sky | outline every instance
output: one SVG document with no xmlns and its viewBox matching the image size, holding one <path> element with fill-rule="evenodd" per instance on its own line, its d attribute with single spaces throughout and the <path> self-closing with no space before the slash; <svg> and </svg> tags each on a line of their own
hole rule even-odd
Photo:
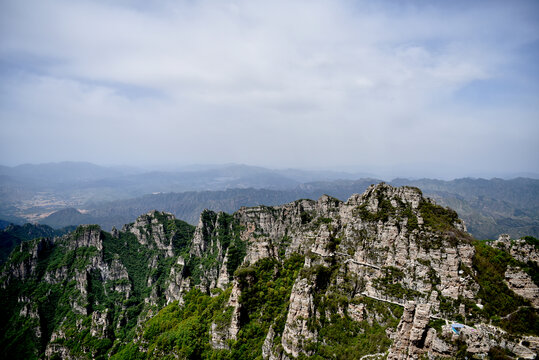
<svg viewBox="0 0 539 360">
<path fill-rule="evenodd" d="M 407 176 L 454 177 L 539 172 L 539 1 L 411 1 L 311 0 L 167 1 L 1 0 L 0 11 L 0 165 L 65 161 L 87 161 L 104 165 L 156 166 L 169 165 L 239 163 L 277 168 L 340 169 Z"/>
</svg>

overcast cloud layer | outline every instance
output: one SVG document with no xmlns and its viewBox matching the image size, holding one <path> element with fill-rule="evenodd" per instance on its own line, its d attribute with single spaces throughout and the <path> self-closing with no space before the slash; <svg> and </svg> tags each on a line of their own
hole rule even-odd
<svg viewBox="0 0 539 360">
<path fill-rule="evenodd" d="M 405 175 L 451 177 L 516 172 L 539 172 L 539 2 L 531 1 L 253 1 L 140 1 L 135 7 L 131 1 L 1 1 L 0 6 L 0 163 L 7 165 L 69 160 L 111 164 L 147 165 L 232 162 L 275 167 L 347 167 L 365 171 L 391 171 Z"/>
</svg>

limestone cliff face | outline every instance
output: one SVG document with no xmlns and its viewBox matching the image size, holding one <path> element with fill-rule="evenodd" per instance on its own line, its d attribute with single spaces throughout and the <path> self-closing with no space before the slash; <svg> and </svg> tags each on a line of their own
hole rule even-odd
<svg viewBox="0 0 539 360">
<path fill-rule="evenodd" d="M 526 273 L 520 269 L 515 267 L 509 267 L 505 274 L 505 279 L 509 288 L 517 294 L 530 301 L 534 307 L 539 308 L 539 287 L 535 284 L 530 276 Z"/>
<path fill-rule="evenodd" d="M 534 245 L 529 243 L 524 239 L 511 239 L 509 235 L 505 234 L 499 236 L 497 241 L 493 242 L 492 246 L 502 249 L 510 253 L 512 257 L 521 262 L 526 263 L 529 261 L 539 264 L 539 249 Z"/>
<path fill-rule="evenodd" d="M 397 335 L 388 355 L 388 360 L 403 360 L 416 358 L 421 354 L 425 353 L 424 349 L 430 347 L 432 340 L 432 336 L 428 337 L 427 326 L 430 315 L 430 304 L 421 304 L 417 305 L 412 302 L 405 305 L 403 315 L 397 329 Z M 427 336 L 429 341 L 427 343 Z"/>
<path fill-rule="evenodd" d="M 302 200 L 276 207 L 265 207 L 243 208 L 231 216 L 205 211 L 202 215 L 195 231 L 188 258 L 179 258 L 171 271 L 166 292 L 167 302 L 181 299 L 181 294 L 194 287 L 207 291 L 216 287 L 225 288 L 232 278 L 229 261 L 231 246 L 231 237 L 241 240 L 246 249 L 240 256 L 240 266 L 247 266 L 265 258 L 282 260 L 295 252 L 309 257 L 305 266 L 324 265 L 334 262 L 341 264 L 341 270 L 362 280 L 357 289 L 357 295 L 361 294 L 403 303 L 405 298 L 416 298 L 432 304 L 437 310 L 439 295 L 455 299 L 459 297 L 473 298 L 478 289 L 471 278 L 463 275 L 462 268 L 470 268 L 475 248 L 469 243 L 463 223 L 456 216 L 453 222 L 445 224 L 449 230 L 442 232 L 434 230 L 424 223 L 423 216 L 433 204 L 423 198 L 419 190 L 412 188 L 395 188 L 382 184 L 370 187 L 363 195 L 354 195 L 346 203 L 325 195 L 317 201 Z M 200 261 L 193 265 L 198 277 L 194 282 L 190 272 L 185 271 L 186 265 L 194 259 L 212 259 L 203 266 Z M 400 284 L 391 291 L 387 290 L 387 282 Z M 234 258 L 238 261 L 238 250 Z"/>
<path fill-rule="evenodd" d="M 167 257 L 172 257 L 174 254 L 172 240 L 172 236 L 168 236 L 165 232 L 165 228 L 164 220 L 173 220 L 174 216 L 169 213 L 160 213 L 154 210 L 144 215 L 140 216 L 136 219 L 135 223 L 124 226 L 122 231 L 131 233 L 135 235 L 140 244 L 150 248 L 162 250 Z"/>
<path fill-rule="evenodd" d="M 316 327 L 311 325 L 313 319 L 322 318 L 326 314 L 320 314 L 314 297 L 318 292 L 330 296 L 336 292 L 347 297 L 349 304 L 338 311 L 359 320 L 363 319 L 363 305 L 353 303 L 354 298 L 367 297 L 403 304 L 408 300 L 415 300 L 429 307 L 425 320 L 429 317 L 431 307 L 434 313 L 439 313 L 439 297 L 473 299 L 478 289 L 477 285 L 470 276 L 463 275 L 463 268 L 471 269 L 474 249 L 461 221 L 448 212 L 443 231 L 431 227 L 432 219 L 424 220 L 424 216 L 432 217 L 432 209 L 445 214 L 445 210 L 422 198 L 420 191 L 413 188 L 393 188 L 384 184 L 369 188 L 363 195 L 354 195 L 346 203 L 325 195 L 317 201 L 302 200 L 276 207 L 243 208 L 233 215 L 241 230 L 240 237 L 246 244 L 246 251 L 242 266 L 254 264 L 261 259 L 270 258 L 281 261 L 296 252 L 305 256 L 304 272 L 297 278 L 290 296 L 285 327 L 281 334 L 272 329 L 272 336 L 268 336 L 264 344 L 264 358 L 278 359 L 294 358 L 302 353 L 309 355 L 308 344 L 318 341 Z M 312 273 L 324 268 L 332 270 L 330 284 L 322 284 Z M 202 254 L 208 241 L 196 240 L 195 254 Z M 204 231 L 200 224 L 196 231 L 200 240 Z M 238 309 L 242 306 L 233 300 L 230 305 Z M 238 329 L 238 323 L 232 320 L 231 329 Z M 280 337 L 280 343 L 272 343 L 274 337 Z M 234 338 L 236 330 L 227 338 Z"/>
<path fill-rule="evenodd" d="M 453 319 L 473 311 L 478 303 L 479 288 L 473 262 L 475 249 L 463 223 L 453 211 L 441 207 L 423 197 L 419 189 L 408 187 L 394 188 L 382 183 L 353 196 L 345 202 L 325 195 L 317 200 L 299 200 L 282 206 L 242 208 L 232 215 L 204 210 L 195 229 L 177 220 L 170 214 L 153 211 L 141 216 L 133 223 L 108 235 L 95 226 L 81 227 L 70 235 L 52 240 L 46 239 L 23 245 L 3 269 L 1 287 L 7 290 L 13 281 L 32 279 L 45 282 L 51 287 L 67 287 L 62 299 L 69 301 L 69 312 L 62 313 L 61 320 L 52 330 L 41 326 L 43 305 L 35 306 L 28 294 L 20 294 L 16 309 L 18 316 L 33 321 L 33 333 L 40 343 L 46 343 L 44 357 L 81 358 L 66 345 L 74 328 L 94 339 L 121 343 L 125 326 L 136 333 L 141 349 L 145 346 L 140 333 L 142 324 L 162 307 L 175 301 L 182 304 L 186 293 L 194 290 L 213 295 L 222 292 L 227 295 L 223 311 L 227 314 L 212 322 L 208 332 L 210 344 L 214 349 L 225 350 L 238 339 L 249 317 L 245 295 L 256 280 L 252 274 L 263 261 L 282 265 L 295 256 L 302 261 L 286 287 L 274 290 L 285 296 L 284 315 L 259 328 L 265 335 L 260 355 L 265 359 L 282 360 L 313 355 L 328 342 L 326 335 L 336 323 L 358 322 L 365 330 L 382 328 L 383 338 L 393 344 L 372 344 L 371 354 L 392 359 L 416 359 L 422 356 L 453 357 L 457 349 L 451 331 L 439 334 L 429 324 L 430 320 Z M 522 269 L 509 267 L 505 274 L 505 281 L 514 292 L 529 300 L 537 308 L 538 288 Z M 461 336 L 476 355 L 484 356 L 492 346 L 512 346 L 522 353 L 527 352 L 501 339 L 495 341 L 486 331 Z M 502 241 L 507 250 L 522 262 L 536 259 L 536 250 L 522 243 Z M 94 348 L 88 347 L 81 352 L 95 357 L 99 355 Z M 532 337 L 526 343 L 534 344 L 537 339 Z"/>
<path fill-rule="evenodd" d="M 447 231 L 435 231 L 424 223 L 423 217 L 427 212 L 422 209 L 431 207 L 431 203 L 421 197 L 421 193 L 415 188 L 395 188 L 383 184 L 371 187 L 362 195 L 355 195 L 345 202 L 325 196 L 316 201 L 304 200 L 278 207 L 269 208 L 263 207 L 242 209 L 235 215 L 245 229 L 242 235 L 247 241 L 247 253 L 243 263 L 253 263 L 262 258 L 270 257 L 279 258 L 280 254 L 286 255 L 296 252 L 309 256 L 315 264 L 336 261 L 347 271 L 365 280 L 362 292 L 369 296 L 399 301 L 405 293 L 432 303 L 436 308 L 438 295 L 456 299 L 460 296 L 466 298 L 473 298 L 478 289 L 470 277 L 463 276 L 462 268 L 471 268 L 474 248 L 468 240 L 463 223 L 456 218 L 454 222 L 447 224 Z M 385 282 L 397 282 L 403 286 L 399 291 L 388 292 Z"/>
<path fill-rule="evenodd" d="M 164 281 L 174 272 L 163 264 L 164 260 L 178 255 L 177 245 L 183 243 L 187 247 L 191 238 L 190 225 L 176 221 L 170 214 L 153 211 L 140 217 L 132 224 L 126 225 L 121 231 L 115 230 L 111 236 L 95 225 L 81 226 L 72 233 L 55 239 L 42 239 L 22 243 L 3 268 L 0 285 L 9 293 L 16 291 L 15 282 L 26 283 L 26 291 L 17 296 L 20 300 L 15 307 L 19 317 L 11 320 L 27 324 L 35 323 L 33 341 L 47 344 L 44 353 L 45 357 L 78 358 L 96 355 L 90 347 L 85 347 L 76 354 L 65 344 L 71 341 L 73 327 L 81 334 L 88 333 L 91 338 L 105 340 L 114 339 L 119 331 L 128 324 L 134 325 L 146 319 L 149 313 L 163 305 Z M 52 313 L 58 319 L 54 327 L 46 323 L 52 318 Z M 37 302 L 34 293 L 46 290 Z M 181 255 L 174 263 L 181 263 Z M 43 284 L 36 289 L 34 284 Z M 48 296 L 53 290 L 55 295 Z"/>
<path fill-rule="evenodd" d="M 434 313 L 438 313 L 440 298 L 473 298 L 478 289 L 471 277 L 463 274 L 463 269 L 472 267 L 473 247 L 461 221 L 450 212 L 423 198 L 420 191 L 414 188 L 393 188 L 383 183 L 369 188 L 364 194 L 352 196 L 346 203 L 324 195 L 318 201 L 302 200 L 276 207 L 243 208 L 231 216 L 221 213 L 203 212 L 195 232 L 187 257 L 178 257 L 171 269 L 165 293 L 168 302 L 182 299 L 183 295 L 193 287 L 209 293 L 214 288 L 225 289 L 231 281 L 232 291 L 228 304 L 233 310 L 229 331 L 218 330 L 215 323 L 211 332 L 212 342 L 216 348 L 226 348 L 227 340 L 234 340 L 242 325 L 240 321 L 241 305 L 238 300 L 242 292 L 233 276 L 234 269 L 255 264 L 262 259 L 274 259 L 281 262 L 292 254 L 305 255 L 304 273 L 297 278 L 291 292 L 285 326 L 283 330 L 272 330 L 279 343 L 273 343 L 269 337 L 265 345 L 265 353 L 272 358 L 296 357 L 301 353 L 308 354 L 307 348 L 309 343 L 318 341 L 316 330 L 309 319 L 326 316 L 318 311 L 314 293 L 324 292 L 329 295 L 343 287 L 353 287 L 346 293 L 349 303 L 339 311 L 360 320 L 364 317 L 362 303 L 353 304 L 353 300 L 364 296 L 402 304 L 409 300 L 430 304 Z M 320 284 L 313 272 L 321 268 L 332 268 L 332 284 Z M 441 216 L 443 229 L 432 228 L 440 225 L 440 221 L 433 223 L 432 216 Z"/>
<path fill-rule="evenodd" d="M 51 247 L 53 243 L 52 239 L 43 238 L 27 242 L 21 243 L 14 251 L 11 256 L 16 258 L 16 261 L 11 261 L 4 267 L 0 278 L 3 279 L 1 285 L 5 289 L 8 284 L 14 281 L 23 281 L 31 277 L 35 274 L 37 268 L 39 257 Z"/>
<path fill-rule="evenodd" d="M 424 199 L 417 188 L 395 188 L 382 184 L 370 187 L 363 195 L 354 195 L 346 202 L 325 196 L 316 201 L 302 200 L 276 207 L 243 208 L 233 215 L 242 230 L 240 236 L 247 246 L 242 265 L 247 266 L 265 258 L 281 260 L 294 253 L 305 255 L 304 270 L 296 280 L 290 296 L 285 327 L 280 334 L 272 325 L 263 344 L 263 356 L 267 359 L 289 359 L 312 354 L 312 344 L 324 340 L 318 336 L 316 323 L 323 320 L 317 294 L 327 297 L 338 295 L 347 299 L 338 312 L 356 320 L 382 321 L 381 315 L 365 309 L 363 304 L 353 302 L 365 297 L 404 306 L 404 314 L 399 327 L 392 336 L 394 344 L 389 353 L 392 359 L 414 359 L 421 355 L 447 357 L 452 357 L 457 349 L 450 342 L 437 336 L 436 331 L 427 326 L 430 319 L 440 318 L 453 319 L 460 312 L 469 310 L 464 306 L 441 309 L 441 301 L 476 302 L 479 286 L 474 277 L 473 260 L 475 249 L 464 225 L 452 211 L 437 206 L 430 199 Z M 532 283 L 508 270 L 508 278 L 513 279 L 513 288 L 520 287 L 522 296 L 537 299 Z M 321 269 L 331 269 L 330 282 L 322 285 L 315 273 Z M 231 322 L 232 333 L 227 339 L 233 339 L 241 326 L 236 319 Z M 477 353 L 485 355 L 491 347 L 500 343 L 478 348 Z M 235 313 L 240 312 L 241 305 L 234 301 Z M 406 305 L 411 299 L 415 305 Z"/>
<path fill-rule="evenodd" d="M 308 319 L 313 316 L 316 310 L 313 299 L 313 286 L 305 279 L 299 279 L 294 285 L 290 299 L 290 303 L 287 316 L 286 323 L 282 337 L 282 345 L 285 352 L 296 358 L 301 352 L 305 352 L 304 349 L 307 343 L 315 338 L 316 334 L 313 330 L 308 328 Z"/>
<path fill-rule="evenodd" d="M 209 292 L 215 288 L 225 289 L 230 281 L 231 273 L 230 269 L 235 270 L 241 262 L 242 254 L 236 254 L 239 258 L 238 262 L 233 269 L 229 264 L 227 256 L 229 249 L 235 250 L 236 242 L 240 240 L 239 235 L 238 223 L 233 216 L 223 213 L 216 213 L 206 210 L 201 215 L 199 222 L 196 228 L 189 248 L 185 255 L 180 255 L 171 270 L 170 275 L 167 280 L 167 289 L 165 293 L 167 303 L 177 300 L 181 302 L 183 294 L 194 288 L 200 289 L 204 292 Z"/>
</svg>

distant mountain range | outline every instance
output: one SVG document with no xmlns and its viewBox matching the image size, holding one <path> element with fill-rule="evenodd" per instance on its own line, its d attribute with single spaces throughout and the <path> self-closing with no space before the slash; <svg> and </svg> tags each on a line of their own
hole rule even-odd
<svg viewBox="0 0 539 360">
<path fill-rule="evenodd" d="M 5 261 L 13 249 L 22 242 L 33 239 L 43 237 L 55 237 L 63 235 L 75 229 L 75 226 L 66 227 L 59 229 L 54 229 L 51 227 L 46 225 L 32 224 L 27 224 L 20 226 L 11 224 L 0 231 L 0 265 Z"/>
<path fill-rule="evenodd" d="M 363 173 L 351 173 L 328 171 L 309 171 L 292 169 L 274 170 L 258 167 L 234 164 L 209 167 L 189 167 L 166 171 L 151 171 L 122 167 L 104 167 L 89 163 L 65 162 L 36 165 L 22 165 L 14 167 L 0 166 L 0 215 L 6 220 L 17 222 L 50 212 L 68 207 L 84 207 L 88 203 L 94 203 L 131 198 L 158 192 L 176 192 L 222 190 L 236 188 L 248 188 L 281 190 L 292 189 L 305 182 L 320 181 L 329 181 L 339 179 L 356 179 L 367 176 Z"/>
<path fill-rule="evenodd" d="M 380 182 L 374 179 L 363 179 L 355 181 L 335 181 L 303 184 L 292 190 L 242 189 L 231 189 L 223 191 L 212 191 L 154 194 L 131 199 L 114 201 L 90 207 L 87 213 L 83 214 L 73 208 L 61 210 L 40 221 L 53 227 L 62 227 L 67 225 L 96 223 L 107 229 L 131 222 L 140 214 L 154 209 L 170 212 L 192 224 L 196 224 L 200 213 L 205 209 L 216 211 L 234 212 L 243 206 L 255 206 L 261 204 L 271 206 L 303 198 L 317 199 L 324 194 L 345 200 L 355 193 L 361 193 L 371 184 Z M 462 179 L 451 181 L 442 181 L 425 179 L 416 181 L 400 179 L 390 183 L 396 186 L 409 185 L 421 188 L 425 195 L 434 198 L 438 203 L 455 209 L 464 220 L 470 233 L 479 239 L 496 238 L 502 233 L 508 233 L 514 237 L 529 235 L 538 237 L 539 231 L 539 181 L 528 179 L 500 180 L 484 180 Z"/>
<path fill-rule="evenodd" d="M 323 193 L 346 201 L 353 193 L 361 193 L 370 185 L 383 180 L 356 174 L 329 171 L 275 170 L 243 165 L 227 165 L 211 167 L 196 167 L 167 171 L 146 172 L 130 168 L 108 168 L 86 163 L 59 163 L 61 164 L 23 165 L 14 168 L 0 167 L 0 219 L 19 224 L 29 221 L 48 225 L 57 228 L 72 225 L 97 223 L 107 230 L 131 222 L 139 215 L 153 209 L 171 212 L 177 217 L 195 225 L 203 208 L 217 211 L 234 212 L 243 206 L 276 205 L 303 198 L 318 199 Z M 426 196 L 434 198 L 438 203 L 455 209 L 464 220 L 470 232 L 477 238 L 495 238 L 502 233 L 508 233 L 515 238 L 526 235 L 539 236 L 539 180 L 523 178 L 509 180 L 464 178 L 450 181 L 427 179 L 412 180 L 406 179 L 395 179 L 387 183 L 396 186 L 408 185 L 420 188 Z"/>
</svg>

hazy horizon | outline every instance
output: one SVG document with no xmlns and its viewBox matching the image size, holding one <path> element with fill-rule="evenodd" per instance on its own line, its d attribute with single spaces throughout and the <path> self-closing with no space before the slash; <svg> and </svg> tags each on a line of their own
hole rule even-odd
<svg viewBox="0 0 539 360">
<path fill-rule="evenodd" d="M 506 180 L 521 177 L 535 179 L 539 179 L 539 173 L 528 172 L 508 173 L 476 173 L 462 174 L 455 176 L 437 176 L 432 173 L 424 172 L 415 172 L 410 170 L 398 172 L 396 169 L 385 169 L 381 168 L 373 169 L 359 169 L 353 166 L 327 167 L 267 167 L 255 164 L 230 163 L 212 164 L 168 164 L 164 165 L 146 164 L 103 164 L 81 161 L 60 161 L 58 162 L 34 163 L 24 163 L 13 165 L 0 164 L 0 166 L 4 166 L 14 168 L 21 166 L 62 165 L 60 164 L 87 164 L 112 169 L 121 169 L 135 173 L 158 172 L 182 172 L 211 170 L 235 166 L 242 167 L 242 166 L 273 171 L 279 171 L 296 170 L 308 172 L 322 172 L 339 174 L 340 173 L 349 175 L 345 179 L 351 179 L 350 175 L 357 175 L 357 179 L 364 178 L 372 178 L 385 181 L 389 181 L 401 178 L 407 178 L 411 180 L 417 180 L 422 178 L 448 181 L 453 180 L 466 178 L 479 179 L 491 179 L 498 178 Z"/>
<path fill-rule="evenodd" d="M 289 168 L 370 173 L 382 177 L 425 177 L 447 179 L 466 177 L 505 177 L 514 174 L 539 174 L 539 3 L 535 1 L 370 2 L 366 1 L 189 1 L 121 2 L 52 0 L 47 2 L 7 0 L 0 3 L 0 163 L 10 165 L 67 161 L 85 161 L 97 164 L 161 168 L 199 164 L 246 164 L 275 169 Z"/>
</svg>

